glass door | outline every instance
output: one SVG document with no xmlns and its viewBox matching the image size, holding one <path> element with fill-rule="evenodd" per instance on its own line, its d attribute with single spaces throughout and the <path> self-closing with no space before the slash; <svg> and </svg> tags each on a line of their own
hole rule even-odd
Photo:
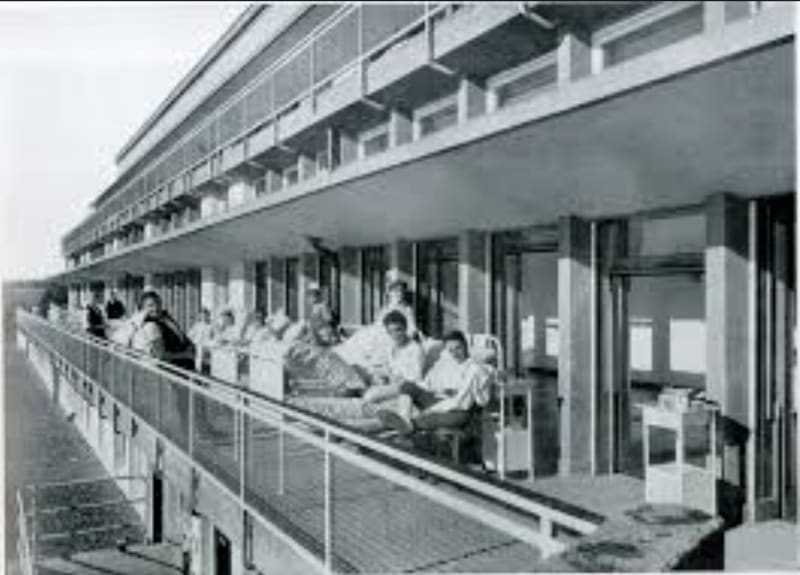
<svg viewBox="0 0 800 575">
<path fill-rule="evenodd" d="M 761 205 L 759 227 L 760 256 L 759 271 L 759 298 L 760 305 L 758 343 L 759 373 L 756 397 L 756 518 L 760 519 L 796 517 L 797 477 L 797 402 L 794 396 L 794 327 L 796 320 L 795 253 L 794 201 L 790 198 L 770 201 Z"/>
<path fill-rule="evenodd" d="M 418 325 L 423 334 L 440 339 L 445 333 L 459 328 L 458 295 L 458 280 L 459 272 L 457 239 L 426 242 L 418 244 L 417 293 L 417 309 Z"/>
</svg>

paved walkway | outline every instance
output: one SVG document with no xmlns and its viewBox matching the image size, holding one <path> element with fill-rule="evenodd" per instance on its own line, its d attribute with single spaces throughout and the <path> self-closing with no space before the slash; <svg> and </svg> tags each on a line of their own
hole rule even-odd
<svg viewBox="0 0 800 575">
<path fill-rule="evenodd" d="M 797 526 L 789 522 L 775 521 L 769 521 L 750 525 L 743 525 L 731 530 L 726 533 L 726 553 L 725 562 L 726 570 L 735 571 L 789 571 L 796 572 L 800 571 L 800 531 Z"/>
<path fill-rule="evenodd" d="M 16 521 L 16 490 L 25 484 L 107 477 L 105 469 L 73 425 L 67 421 L 62 411 L 51 401 L 43 384 L 22 353 L 16 350 L 16 341 L 13 332 L 6 330 L 3 348 L 4 370 L 4 385 L 5 455 L 6 539 L 7 573 L 15 573 L 17 528 Z M 108 522 L 117 520 L 119 511 L 109 510 Z"/>
</svg>

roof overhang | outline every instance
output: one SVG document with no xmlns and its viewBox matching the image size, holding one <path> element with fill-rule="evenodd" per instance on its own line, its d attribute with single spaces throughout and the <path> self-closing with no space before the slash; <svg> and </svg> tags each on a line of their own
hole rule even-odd
<svg viewBox="0 0 800 575">
<path fill-rule="evenodd" d="M 327 183 L 312 179 L 289 191 L 272 194 L 161 239 L 145 243 L 65 275 L 77 279 L 229 263 L 244 259 L 260 259 L 309 251 L 304 235 L 319 236 L 332 246 L 357 246 L 384 243 L 396 238 L 419 239 L 451 235 L 465 229 L 492 230 L 547 223 L 567 214 L 604 217 L 663 207 L 697 204 L 713 192 L 726 191 L 749 197 L 792 192 L 795 184 L 795 150 L 794 43 L 791 37 L 601 99 L 595 99 L 531 121 L 521 122 L 520 117 L 535 117 L 535 108 L 570 99 L 562 89 L 530 101 L 336 170 Z"/>
</svg>

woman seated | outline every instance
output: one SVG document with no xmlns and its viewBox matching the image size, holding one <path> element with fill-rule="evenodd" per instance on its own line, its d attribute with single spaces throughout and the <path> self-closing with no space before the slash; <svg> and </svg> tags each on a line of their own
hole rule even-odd
<svg viewBox="0 0 800 575">
<path fill-rule="evenodd" d="M 410 403 L 417 411 L 416 416 L 401 409 L 382 409 L 375 414 L 386 425 L 406 434 L 419 430 L 461 427 L 469 421 L 471 410 L 476 406 L 486 405 L 490 399 L 492 371 L 488 366 L 479 363 L 469 356 L 466 338 L 460 331 L 452 331 L 445 336 L 445 352 L 420 385 L 413 382 L 405 382 L 399 386 L 399 394 L 409 397 Z"/>
</svg>

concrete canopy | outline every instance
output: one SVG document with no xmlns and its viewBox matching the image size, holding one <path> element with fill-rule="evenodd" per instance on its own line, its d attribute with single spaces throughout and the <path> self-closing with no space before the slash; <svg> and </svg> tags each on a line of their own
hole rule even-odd
<svg viewBox="0 0 800 575">
<path fill-rule="evenodd" d="M 697 203 L 715 191 L 727 191 L 751 197 L 793 191 L 795 178 L 794 43 L 783 41 L 599 100 L 529 122 L 508 123 L 509 128 L 491 131 L 493 116 L 522 114 L 528 106 L 545 105 L 559 98 L 560 89 L 539 97 L 540 103 L 530 101 L 344 167 L 324 180 L 309 180 L 288 191 L 276 193 L 155 240 L 135 246 L 93 264 L 64 274 L 73 279 L 231 263 L 238 260 L 292 255 L 309 250 L 303 235 L 321 236 L 332 247 L 380 244 L 396 238 L 415 239 L 448 236 L 465 229 L 504 229 L 551 222 L 561 215 L 608 216 L 648 209 Z M 473 130 L 478 136 L 459 143 L 459 132 Z"/>
</svg>

